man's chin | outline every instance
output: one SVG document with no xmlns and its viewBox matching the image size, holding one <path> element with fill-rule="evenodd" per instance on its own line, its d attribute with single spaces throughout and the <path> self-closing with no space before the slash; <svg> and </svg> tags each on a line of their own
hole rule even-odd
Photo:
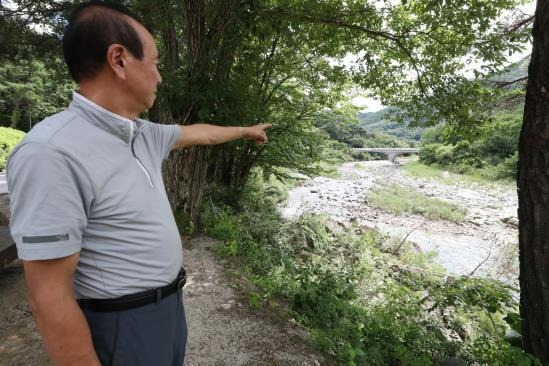
<svg viewBox="0 0 549 366">
<path fill-rule="evenodd" d="M 150 109 L 154 104 L 156 99 L 156 95 L 149 99 L 149 100 L 147 104 L 147 109 Z"/>
</svg>

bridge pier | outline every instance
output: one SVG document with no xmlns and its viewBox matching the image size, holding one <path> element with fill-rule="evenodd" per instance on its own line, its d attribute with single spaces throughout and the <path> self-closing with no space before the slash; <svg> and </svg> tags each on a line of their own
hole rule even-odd
<svg viewBox="0 0 549 366">
<path fill-rule="evenodd" d="M 390 153 L 386 153 L 386 155 L 389 161 L 393 162 L 394 163 L 395 158 L 401 154 L 394 152 L 388 152 Z"/>
</svg>

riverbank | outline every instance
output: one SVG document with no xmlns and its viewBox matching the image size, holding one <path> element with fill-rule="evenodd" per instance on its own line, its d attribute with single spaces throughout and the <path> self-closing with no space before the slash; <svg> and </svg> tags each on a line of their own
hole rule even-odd
<svg viewBox="0 0 549 366">
<path fill-rule="evenodd" d="M 392 241 L 407 240 L 416 244 L 424 252 L 436 251 L 435 261 L 451 273 L 462 275 L 474 274 L 498 279 L 514 285 L 518 280 L 518 259 L 517 200 L 516 193 L 510 185 L 488 185 L 467 181 L 453 180 L 450 184 L 441 179 L 416 177 L 408 174 L 402 165 L 383 161 L 346 162 L 340 166 L 338 178 L 318 177 L 304 181 L 301 185 L 291 190 L 287 201 L 281 208 L 281 212 L 285 218 L 295 218 L 304 212 L 321 213 L 327 214 L 342 226 L 347 226 L 352 222 L 367 228 L 374 228 L 393 237 Z M 467 214 L 462 222 L 453 222 L 446 220 L 432 220 L 420 215 L 411 214 L 397 215 L 387 210 L 373 207 L 368 201 L 367 194 L 375 186 L 398 185 L 434 198 L 467 208 Z"/>
</svg>

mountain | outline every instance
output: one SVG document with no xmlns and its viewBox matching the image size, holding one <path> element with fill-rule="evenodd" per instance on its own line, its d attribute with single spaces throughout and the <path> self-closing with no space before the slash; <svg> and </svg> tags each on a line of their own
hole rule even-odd
<svg viewBox="0 0 549 366">
<path fill-rule="evenodd" d="M 408 140 L 419 141 L 424 128 L 408 128 L 406 123 L 397 123 L 389 120 L 388 114 L 395 109 L 392 107 L 388 107 L 376 112 L 362 112 L 358 114 L 358 117 L 361 122 L 361 127 L 369 133 L 379 132 L 394 136 L 400 139 Z"/>
<path fill-rule="evenodd" d="M 395 107 L 388 107 L 376 112 L 363 112 L 358 114 L 358 117 L 361 122 L 361 127 L 371 133 L 376 132 L 380 132 L 394 136 L 401 139 L 419 141 L 425 128 L 408 128 L 406 123 L 400 124 L 389 120 L 388 115 Z M 510 65 L 498 73 L 488 76 L 489 84 L 496 87 L 502 83 L 509 82 L 523 78 L 528 75 L 528 68 L 530 61 L 530 56 L 528 56 Z M 524 88 L 526 81 L 521 81 L 505 87 L 511 91 L 513 89 Z M 517 103 L 522 103 L 522 100 L 519 99 Z M 509 109 L 515 105 L 508 106 Z"/>
</svg>

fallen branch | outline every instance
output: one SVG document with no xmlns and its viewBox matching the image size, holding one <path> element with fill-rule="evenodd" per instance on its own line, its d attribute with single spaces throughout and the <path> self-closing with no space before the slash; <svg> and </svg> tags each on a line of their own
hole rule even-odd
<svg viewBox="0 0 549 366">
<path fill-rule="evenodd" d="M 405 237 L 402 240 L 397 247 L 393 252 L 393 254 L 395 254 L 399 253 L 403 245 L 408 237 L 416 230 L 424 224 L 423 220 L 420 224 L 407 233 Z"/>
<path fill-rule="evenodd" d="M 474 275 L 475 272 L 490 258 L 492 250 L 493 245 L 495 241 L 492 241 L 490 247 L 487 257 L 476 266 L 471 273 L 464 277 L 467 279 Z"/>
</svg>

